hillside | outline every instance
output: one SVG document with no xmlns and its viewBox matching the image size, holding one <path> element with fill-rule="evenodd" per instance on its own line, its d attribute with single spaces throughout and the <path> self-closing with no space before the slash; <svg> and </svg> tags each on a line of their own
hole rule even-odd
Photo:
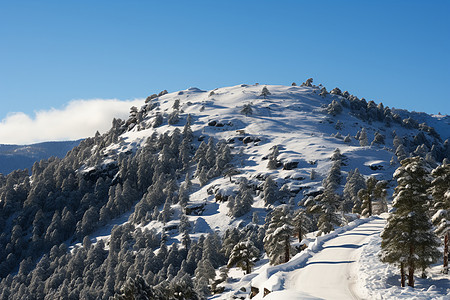
<svg viewBox="0 0 450 300">
<path fill-rule="evenodd" d="M 129 120 L 114 120 L 110 132 L 83 141 L 63 158 L 44 161 L 34 168 L 32 176 L 16 171 L 0 180 L 0 228 L 4 228 L 0 238 L 0 291 L 0 299 L 24 299 L 27 295 L 37 299 L 106 299 L 114 295 L 119 299 L 132 289 L 158 299 L 195 299 L 222 292 L 223 297 L 248 295 L 249 281 L 234 267 L 229 270 L 229 280 L 219 280 L 227 271 L 223 267 L 227 262 L 235 245 L 242 241 L 250 241 L 260 254 L 256 256 L 257 269 L 284 262 L 265 253 L 263 240 L 270 230 L 269 221 L 279 214 L 287 216 L 305 212 L 309 222 L 305 229 L 309 234 L 300 242 L 291 236 L 291 258 L 313 242 L 318 230 L 326 234 L 331 230 L 319 221 L 319 214 L 315 209 L 328 185 L 332 186 L 336 197 L 333 228 L 353 222 L 361 216 L 361 202 L 346 187 L 346 179 L 359 172 L 364 181 L 371 175 L 384 185 L 387 197 L 374 203 L 374 213 L 385 213 L 395 185 L 392 174 L 399 166 L 399 160 L 411 156 L 421 156 L 434 168 L 446 158 L 450 160 L 450 117 L 429 115 L 388 108 L 335 89 L 330 93 L 308 81 L 303 86 L 259 85 L 242 85 L 206 91 L 194 88 L 174 93 L 163 92 L 148 97 L 140 108 L 132 107 Z M 245 285 L 246 293 L 238 290 Z M 214 277 L 220 268 L 221 276 Z"/>
</svg>

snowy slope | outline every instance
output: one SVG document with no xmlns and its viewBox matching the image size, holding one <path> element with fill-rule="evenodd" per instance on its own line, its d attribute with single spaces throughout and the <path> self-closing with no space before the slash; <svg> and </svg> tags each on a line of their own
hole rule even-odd
<svg viewBox="0 0 450 300">
<path fill-rule="evenodd" d="M 195 139 L 195 146 L 211 137 L 216 141 L 225 140 L 232 149 L 233 158 L 232 163 L 240 173 L 231 179 L 222 177 L 214 178 L 201 188 L 196 178 L 188 205 L 205 205 L 202 215 L 189 215 L 189 221 L 195 225 L 191 237 L 197 238 L 202 234 L 217 231 L 222 234 L 230 227 L 242 227 L 251 222 L 252 213 L 257 212 L 261 226 L 268 212 L 258 191 L 251 212 L 240 218 L 233 219 L 228 214 L 227 203 L 216 202 L 211 190 L 230 195 L 236 190 L 242 177 L 260 188 L 266 175 L 272 175 L 280 188 L 286 189 L 291 195 L 290 203 L 296 205 L 321 188 L 321 182 L 326 176 L 332 164 L 330 157 L 335 149 L 339 148 L 344 157 L 343 180 L 348 172 L 357 168 L 365 176 L 375 175 L 379 180 L 392 180 L 392 174 L 399 164 L 389 164 L 393 154 L 393 130 L 400 136 L 414 137 L 420 130 L 407 128 L 395 123 L 390 128 L 379 122 L 365 122 L 351 114 L 350 109 L 345 107 L 342 113 L 335 116 L 326 113 L 325 107 L 333 101 L 344 99 L 335 95 L 319 96 L 320 88 L 315 86 L 311 87 L 267 85 L 270 95 L 266 98 L 261 95 L 262 85 L 240 85 L 207 91 L 192 88 L 182 91 L 163 95 L 152 100 L 139 109 L 142 113 L 142 121 L 129 126 L 127 131 L 120 136 L 120 141 L 107 147 L 104 152 L 107 161 L 115 160 L 119 153 L 130 153 L 143 146 L 147 138 L 155 132 L 160 134 L 178 129 L 182 130 L 188 114 L 193 118 L 191 124 Z M 271 290 L 276 291 L 268 299 L 291 298 L 295 293 L 302 299 L 330 298 L 337 291 L 324 289 L 317 280 L 323 272 L 320 261 L 328 261 L 330 265 L 338 265 L 341 260 L 352 264 L 336 271 L 335 278 L 344 276 L 344 282 L 336 281 L 336 286 L 344 285 L 343 298 L 364 296 L 368 294 L 354 282 L 358 268 L 355 264 L 372 234 L 377 235 L 383 223 L 378 219 L 356 221 L 348 227 L 314 241 L 310 246 L 311 254 L 302 253 L 292 259 L 286 269 L 272 269 L 270 276 L 260 275 L 270 269 L 266 259 L 261 260 L 254 273 L 243 277 L 242 272 L 232 269 L 231 274 L 235 281 L 227 287 L 232 290 L 222 296 L 228 297 L 241 287 L 270 285 Z M 431 116 L 424 114 L 414 114 L 420 122 L 425 122 L 434 127 L 444 140 L 450 137 L 449 116 Z M 354 137 L 363 127 L 367 129 L 369 144 L 377 131 L 385 135 L 385 144 L 361 147 Z M 281 152 L 278 158 L 283 164 L 294 163 L 294 167 L 271 170 L 267 169 L 267 156 L 276 144 Z M 177 99 L 181 105 L 180 123 L 169 125 L 167 120 Z M 109 230 L 105 228 L 91 236 L 108 240 Z M 143 227 L 164 230 L 163 223 L 153 221 Z M 162 125 L 156 128 L 151 127 L 158 113 L 164 117 Z M 168 241 L 175 242 L 180 239 L 177 231 L 170 231 Z M 245 104 L 251 104 L 252 113 L 246 116 L 240 112 Z M 175 215 L 171 224 L 177 225 L 180 207 L 174 204 Z M 306 288 L 297 283 L 302 282 L 311 274 L 315 274 Z M 349 135 L 353 138 L 348 144 L 340 137 L 334 135 L 339 132 L 342 137 Z M 404 118 L 413 116 L 405 111 L 400 111 Z M 343 122 L 342 129 L 336 129 L 337 121 Z M 314 171 L 318 175 L 311 180 L 310 175 Z M 122 218 L 111 223 L 116 224 L 123 222 Z M 348 287 L 348 276 L 353 286 Z M 334 253 L 343 249 L 342 255 Z M 274 275 L 275 271 L 283 274 Z M 313 291 L 325 292 L 317 294 Z"/>
</svg>

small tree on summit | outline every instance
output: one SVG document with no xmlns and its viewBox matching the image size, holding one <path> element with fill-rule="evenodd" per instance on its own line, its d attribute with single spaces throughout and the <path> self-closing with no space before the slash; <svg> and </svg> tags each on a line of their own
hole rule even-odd
<svg viewBox="0 0 450 300">
<path fill-rule="evenodd" d="M 302 86 L 312 87 L 313 78 L 309 78 L 305 81 L 307 82 L 302 83 L 301 87 Z"/>
<path fill-rule="evenodd" d="M 265 100 L 269 94 L 270 96 L 271 94 L 265 85 L 263 88 L 260 96 L 262 96 L 264 97 Z"/>
</svg>

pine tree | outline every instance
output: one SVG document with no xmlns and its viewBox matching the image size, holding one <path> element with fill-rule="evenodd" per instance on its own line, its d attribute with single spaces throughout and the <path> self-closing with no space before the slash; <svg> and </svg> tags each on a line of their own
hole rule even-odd
<svg viewBox="0 0 450 300">
<path fill-rule="evenodd" d="M 246 272 L 246 274 L 250 274 L 252 268 L 254 264 L 253 260 L 259 256 L 259 251 L 254 245 L 252 241 L 242 241 L 235 245 L 232 250 L 227 266 L 229 268 L 235 265 L 240 268 Z"/>
<path fill-rule="evenodd" d="M 341 182 L 341 164 L 342 164 L 341 160 L 334 160 L 331 168 L 328 174 L 326 179 L 324 180 L 323 185 L 324 187 L 334 191 L 338 188 Z"/>
<path fill-rule="evenodd" d="M 315 197 L 314 200 L 318 203 L 313 207 L 311 208 L 311 212 L 315 213 L 319 213 L 319 217 L 317 222 L 317 226 L 319 230 L 317 236 L 331 232 L 334 228 L 334 226 L 339 226 L 341 222 L 339 217 L 337 213 L 337 209 L 340 201 L 340 197 L 329 187 L 325 187 L 325 189 L 323 193 Z"/>
<path fill-rule="evenodd" d="M 300 208 L 295 213 L 292 221 L 293 223 L 294 229 L 297 234 L 298 238 L 298 241 L 301 242 L 303 238 L 310 230 L 312 226 L 312 221 L 309 214 L 305 210 Z"/>
<path fill-rule="evenodd" d="M 252 115 L 253 111 L 251 104 L 244 104 L 242 110 L 241 109 L 241 114 L 244 114 L 245 116 Z"/>
<path fill-rule="evenodd" d="M 358 196 L 362 203 L 362 210 L 361 214 L 366 217 L 373 215 L 373 202 L 376 200 L 384 200 L 386 196 L 386 188 L 387 182 L 384 181 L 380 182 L 373 176 L 372 176 L 367 179 L 366 184 L 366 188 L 362 189 L 358 192 Z"/>
<path fill-rule="evenodd" d="M 231 212 L 234 217 L 238 217 L 242 216 L 250 211 L 254 200 L 250 188 L 248 188 L 246 183 L 242 182 L 240 185 L 240 189 L 239 194 L 236 198 L 235 200 L 235 204 Z"/>
<path fill-rule="evenodd" d="M 384 145 L 385 143 L 385 137 L 377 131 L 375 134 L 374 139 L 371 144 L 371 146 L 378 145 Z"/>
<path fill-rule="evenodd" d="M 273 180 L 271 176 L 267 176 L 264 183 L 263 188 L 263 197 L 265 205 L 266 206 L 267 206 L 274 203 L 277 199 L 277 185 L 275 181 Z"/>
<path fill-rule="evenodd" d="M 260 96 L 262 96 L 264 97 L 265 100 L 269 94 L 270 96 L 271 94 L 265 85 L 263 88 Z"/>
<path fill-rule="evenodd" d="M 365 128 L 362 128 L 362 129 L 359 136 L 360 146 L 365 147 L 363 146 L 368 146 L 368 140 L 367 133 Z"/>
<path fill-rule="evenodd" d="M 222 250 L 221 252 L 225 255 L 226 258 L 229 258 L 231 254 L 233 247 L 239 242 L 241 238 L 238 229 L 234 228 L 230 229 L 226 231 L 223 239 Z"/>
<path fill-rule="evenodd" d="M 414 157 L 403 160 L 400 167 L 395 171 L 394 175 L 399 185 L 395 188 L 393 206 L 395 210 L 389 217 L 387 224 L 382 234 L 381 253 L 381 260 L 391 264 L 400 265 L 402 277 L 402 287 L 404 284 L 403 269 L 408 268 L 408 285 L 414 288 L 414 272 L 419 266 L 423 269 L 436 261 L 440 255 L 438 249 L 439 241 L 432 229 L 432 224 L 428 218 L 425 206 L 428 200 L 427 190 L 430 185 L 430 169 L 421 157 Z"/>
<path fill-rule="evenodd" d="M 432 185 L 430 189 L 434 202 L 431 210 L 433 214 L 432 221 L 435 227 L 435 233 L 441 238 L 444 249 L 443 258 L 443 273 L 448 275 L 448 262 L 450 226 L 450 164 L 445 164 L 445 163 L 437 167 L 431 173 L 433 177 Z"/>
<path fill-rule="evenodd" d="M 361 202 L 357 195 L 358 191 L 366 187 L 365 179 L 360 173 L 358 167 L 354 170 L 349 172 L 346 181 L 343 192 L 343 209 L 346 213 L 351 210 L 355 213 L 361 214 Z"/>
<path fill-rule="evenodd" d="M 289 216 L 287 205 L 274 209 L 271 215 L 268 223 L 268 227 L 264 239 L 264 248 L 269 258 L 270 263 L 273 265 L 283 263 L 289 261 L 290 257 L 290 239 L 293 231 L 290 214 Z"/>
<path fill-rule="evenodd" d="M 335 116 L 341 113 L 343 109 L 341 105 L 338 101 L 334 100 L 327 106 L 327 113 L 333 116 Z"/>
</svg>

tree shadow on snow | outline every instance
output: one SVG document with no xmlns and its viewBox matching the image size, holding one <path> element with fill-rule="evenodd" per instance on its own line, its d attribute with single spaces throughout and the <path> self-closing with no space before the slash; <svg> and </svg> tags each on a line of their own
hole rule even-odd
<svg viewBox="0 0 450 300">
<path fill-rule="evenodd" d="M 356 262 L 353 260 L 347 260 L 345 261 L 324 261 L 310 262 L 306 263 L 305 266 L 319 264 L 328 264 L 332 265 L 337 264 L 344 264 Z"/>
<path fill-rule="evenodd" d="M 323 247 L 323 249 L 332 248 L 347 248 L 356 249 L 361 247 L 367 245 L 367 243 L 365 243 L 360 245 L 350 244 L 345 244 L 339 245 L 327 246 Z"/>
</svg>

